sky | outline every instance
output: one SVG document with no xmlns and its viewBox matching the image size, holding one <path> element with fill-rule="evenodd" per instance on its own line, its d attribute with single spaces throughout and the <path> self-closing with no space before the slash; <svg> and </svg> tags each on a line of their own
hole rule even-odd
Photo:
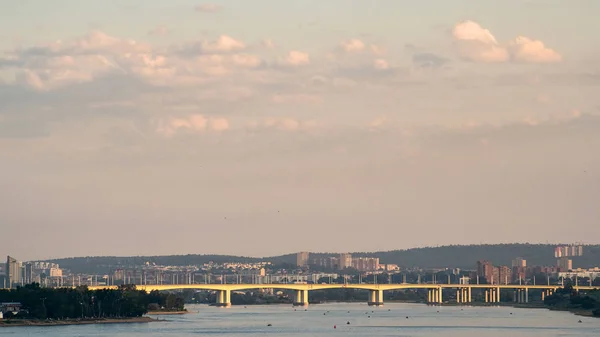
<svg viewBox="0 0 600 337">
<path fill-rule="evenodd" d="M 600 235 L 600 26 L 598 0 L 419 0 L 256 0 L 252 1 L 140 0 L 4 1 L 0 17 L 0 253 L 24 260 L 77 256 L 118 255 L 221 254 L 269 256 L 300 251 L 331 252 L 392 250 L 435 245 L 516 242 L 597 242 Z"/>
</svg>

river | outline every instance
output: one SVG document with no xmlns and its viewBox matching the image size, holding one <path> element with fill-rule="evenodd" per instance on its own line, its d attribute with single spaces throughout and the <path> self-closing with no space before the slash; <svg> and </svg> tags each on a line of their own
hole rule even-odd
<svg viewBox="0 0 600 337">
<path fill-rule="evenodd" d="M 250 306 L 234 306 L 228 309 L 189 304 L 190 314 L 173 316 L 159 316 L 166 321 L 138 324 L 80 325 L 52 327 L 17 327 L 0 329 L 0 336 L 82 337 L 87 336 L 103 337 L 204 336 L 217 336 L 221 337 L 238 336 L 250 337 L 257 336 L 444 336 L 478 337 L 561 336 L 600 336 L 600 319 L 576 316 L 566 312 L 555 312 L 542 309 L 521 309 L 506 307 L 436 307 L 417 304 L 387 304 L 383 307 L 373 308 L 365 304 L 349 303 L 311 305 L 307 310 L 286 305 Z"/>
</svg>

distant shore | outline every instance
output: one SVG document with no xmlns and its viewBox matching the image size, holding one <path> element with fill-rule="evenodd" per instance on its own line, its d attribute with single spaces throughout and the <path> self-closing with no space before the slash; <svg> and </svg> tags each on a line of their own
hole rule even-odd
<svg viewBox="0 0 600 337">
<path fill-rule="evenodd" d="M 8 319 L 0 320 L 0 327 L 9 327 L 32 326 L 58 326 L 73 325 L 96 324 L 111 324 L 134 323 L 146 323 L 158 321 L 159 320 L 153 318 L 144 316 L 145 317 L 121 318 L 105 318 L 83 319 L 50 320 L 22 319 Z"/>
</svg>

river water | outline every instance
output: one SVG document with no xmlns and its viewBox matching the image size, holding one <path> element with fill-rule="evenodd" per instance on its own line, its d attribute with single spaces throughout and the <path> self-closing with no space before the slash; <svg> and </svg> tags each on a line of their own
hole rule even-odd
<svg viewBox="0 0 600 337">
<path fill-rule="evenodd" d="M 383 307 L 373 308 L 365 304 L 349 303 L 313 305 L 306 309 L 284 305 L 252 306 L 235 306 L 226 309 L 199 305 L 189 305 L 190 314 L 174 316 L 159 316 L 166 321 L 138 324 L 88 325 L 53 327 L 17 327 L 0 329 L 0 336 L 82 337 L 87 336 L 145 337 L 164 336 L 217 336 L 221 337 L 238 336 L 250 337 L 255 336 L 444 336 L 478 337 L 561 336 L 600 336 L 600 319 L 576 316 L 565 312 L 555 312 L 542 309 L 521 309 L 506 307 L 436 307 L 417 304 L 387 304 Z"/>
</svg>

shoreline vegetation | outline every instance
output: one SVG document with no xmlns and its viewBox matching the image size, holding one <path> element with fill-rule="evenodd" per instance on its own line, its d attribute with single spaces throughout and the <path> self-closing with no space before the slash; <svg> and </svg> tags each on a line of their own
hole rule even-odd
<svg viewBox="0 0 600 337">
<path fill-rule="evenodd" d="M 59 326 L 74 325 L 97 324 L 114 324 L 147 323 L 159 321 L 159 319 L 144 316 L 142 317 L 116 318 L 100 318 L 78 319 L 52 320 L 30 319 L 10 319 L 0 320 L 0 327 L 12 327 L 35 326 Z"/>
<path fill-rule="evenodd" d="M 89 324 L 130 323 L 145 323 L 157 320 L 147 316 L 147 312 L 155 312 L 164 315 L 185 312 L 184 300 L 181 296 L 171 293 L 163 293 L 156 291 L 148 292 L 136 289 L 135 285 L 123 285 L 115 289 L 89 290 L 87 286 L 72 288 L 43 288 L 38 284 L 34 283 L 12 289 L 0 289 L 0 302 L 19 304 L 5 314 L 0 323 L 0 327 L 17 326 L 47 326 Z"/>
</svg>

